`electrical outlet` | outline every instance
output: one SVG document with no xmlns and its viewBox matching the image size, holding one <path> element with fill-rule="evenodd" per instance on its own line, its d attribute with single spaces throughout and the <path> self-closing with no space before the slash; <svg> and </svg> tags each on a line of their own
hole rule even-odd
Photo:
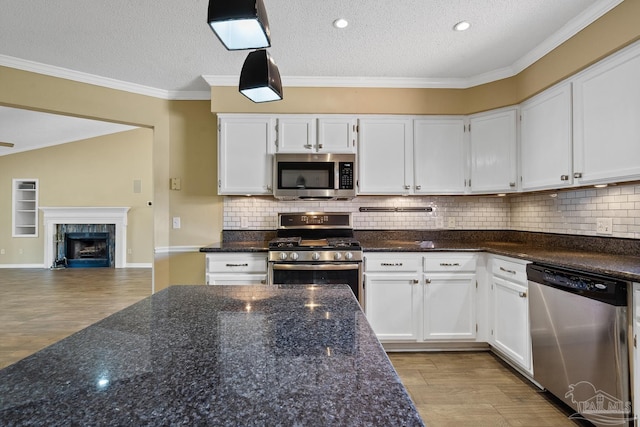
<svg viewBox="0 0 640 427">
<path fill-rule="evenodd" d="M 248 218 L 246 217 L 241 217 L 241 228 L 248 228 Z"/>
<path fill-rule="evenodd" d="M 596 225 L 596 232 L 597 234 L 608 235 L 612 235 L 613 232 L 612 227 L 612 218 L 597 218 Z"/>
<path fill-rule="evenodd" d="M 127 248 L 127 254 L 130 254 L 128 255 L 132 254 L 132 249 L 131 248 Z"/>
<path fill-rule="evenodd" d="M 447 227 L 450 228 L 455 228 L 456 224 L 456 219 L 453 217 L 449 217 L 447 221 Z"/>
<path fill-rule="evenodd" d="M 173 217 L 172 219 L 172 223 L 173 229 L 180 229 L 181 227 L 181 221 L 180 217 Z"/>
<path fill-rule="evenodd" d="M 5 249 L 0 249 L 0 255 L 5 255 L 6 252 Z"/>
<path fill-rule="evenodd" d="M 440 217 L 436 218 L 436 228 L 441 229 L 445 228 L 444 227 L 444 218 Z"/>
<path fill-rule="evenodd" d="M 173 190 L 181 190 L 181 179 L 179 178 L 171 178 L 170 181 L 170 189 Z"/>
</svg>

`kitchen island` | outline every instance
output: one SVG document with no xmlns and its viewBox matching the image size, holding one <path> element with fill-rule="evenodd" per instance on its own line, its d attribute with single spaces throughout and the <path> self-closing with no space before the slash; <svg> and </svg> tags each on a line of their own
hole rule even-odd
<svg viewBox="0 0 640 427">
<path fill-rule="evenodd" d="M 5 425 L 333 425 L 423 425 L 417 411 L 347 286 L 172 286 L 0 371 L 0 424 Z"/>
</svg>

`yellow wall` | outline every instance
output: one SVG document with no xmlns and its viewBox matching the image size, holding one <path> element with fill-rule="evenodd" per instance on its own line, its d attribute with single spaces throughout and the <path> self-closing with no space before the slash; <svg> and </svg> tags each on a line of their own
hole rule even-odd
<svg viewBox="0 0 640 427">
<path fill-rule="evenodd" d="M 127 257 L 127 262 L 152 264 L 153 260 L 153 210 L 146 202 L 153 199 L 152 182 L 152 130 L 144 128 L 124 132 L 0 157 L 0 181 L 3 190 L 0 197 L 0 212 L 11 212 L 11 187 L 13 178 L 39 179 L 39 204 L 44 207 L 63 206 L 129 206 L 127 243 L 131 253 Z M 3 215 L 0 219 L 0 246 L 6 253 L 0 256 L 0 264 L 42 264 L 44 257 L 44 242 L 42 217 L 39 213 L 39 238 L 11 238 L 11 215 Z M 141 193 L 134 193 L 133 180 L 141 180 Z"/>
<path fill-rule="evenodd" d="M 222 220 L 222 198 L 216 195 L 216 144 L 215 119 L 211 112 L 327 113 L 384 114 L 466 114 L 518 103 L 608 54 L 640 38 L 640 26 L 636 23 L 640 12 L 640 0 L 626 0 L 616 8 L 517 76 L 465 90 L 437 89 L 323 88 L 285 88 L 285 101 L 258 105 L 252 103 L 238 93 L 236 87 L 213 87 L 211 103 L 200 101 L 168 101 L 8 68 L 0 66 L 0 105 L 19 107 L 137 125 L 153 129 L 154 247 L 194 246 L 219 240 Z M 203 265 L 201 254 L 173 254 L 160 250 L 155 256 L 154 270 L 155 290 L 161 289 L 172 283 L 192 283 L 203 279 L 203 272 L 195 266 Z M 169 180 L 172 176 L 182 178 L 183 188 L 180 192 L 169 190 Z M 179 231 L 170 229 L 170 216 L 181 216 L 183 226 Z"/>
</svg>

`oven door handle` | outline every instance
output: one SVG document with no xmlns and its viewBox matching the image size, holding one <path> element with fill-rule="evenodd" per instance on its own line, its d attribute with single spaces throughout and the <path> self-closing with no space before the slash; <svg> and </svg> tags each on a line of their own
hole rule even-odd
<svg viewBox="0 0 640 427">
<path fill-rule="evenodd" d="M 287 270 L 291 271 L 300 270 L 342 270 L 358 270 L 360 265 L 355 263 L 343 264 L 286 264 L 272 263 L 272 270 Z"/>
</svg>

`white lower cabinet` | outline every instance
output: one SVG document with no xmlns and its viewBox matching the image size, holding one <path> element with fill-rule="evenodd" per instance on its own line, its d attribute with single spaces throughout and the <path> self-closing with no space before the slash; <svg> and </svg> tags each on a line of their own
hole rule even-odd
<svg viewBox="0 0 640 427">
<path fill-rule="evenodd" d="M 239 253 L 206 253 L 206 284 L 211 285 L 246 285 L 267 284 L 267 253 L 257 253 L 241 252 Z"/>
<path fill-rule="evenodd" d="M 365 255 L 365 309 L 367 318 L 378 338 L 383 342 L 413 342 L 475 340 L 476 334 L 476 301 L 475 254 L 376 253 Z"/>
<path fill-rule="evenodd" d="M 528 291 L 526 276 L 526 261 L 510 259 L 503 257 L 491 256 L 491 295 L 490 299 L 491 311 L 491 327 L 490 344 L 503 356 L 526 372 L 532 375 L 531 340 L 529 322 Z"/>
<path fill-rule="evenodd" d="M 420 327 L 422 308 L 422 290 L 420 286 L 422 271 L 420 254 L 410 253 L 381 253 L 365 255 L 364 276 L 365 310 L 368 321 L 379 339 L 383 341 L 418 341 L 420 337 Z"/>
</svg>

